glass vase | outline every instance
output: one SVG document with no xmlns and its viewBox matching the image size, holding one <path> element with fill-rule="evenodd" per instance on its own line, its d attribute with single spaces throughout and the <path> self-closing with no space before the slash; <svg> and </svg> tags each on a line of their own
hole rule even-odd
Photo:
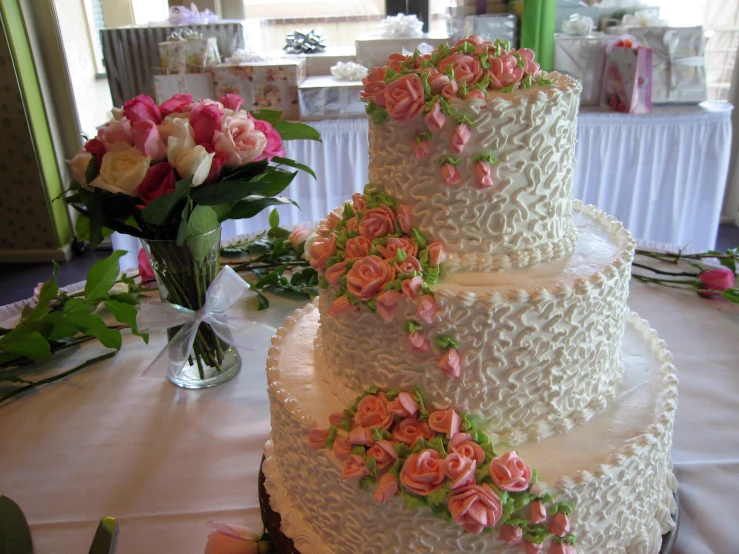
<svg viewBox="0 0 739 554">
<path fill-rule="evenodd" d="M 220 239 L 221 231 L 220 227 L 212 231 L 186 239 L 181 246 L 173 240 L 141 240 L 153 268 L 162 301 L 182 306 L 196 311 L 203 307 L 207 289 L 220 270 Z M 241 360 L 237 349 L 216 335 L 208 324 L 202 322 L 198 328 L 190 356 L 184 363 L 170 358 L 167 371 L 168 379 L 177 386 L 190 389 L 209 388 L 230 380 L 240 371 Z M 173 327 L 168 330 L 168 340 L 172 340 L 180 327 Z"/>
</svg>

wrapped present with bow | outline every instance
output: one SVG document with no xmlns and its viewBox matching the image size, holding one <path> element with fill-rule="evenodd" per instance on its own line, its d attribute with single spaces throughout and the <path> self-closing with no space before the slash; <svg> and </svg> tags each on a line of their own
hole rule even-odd
<svg viewBox="0 0 739 554">
<path fill-rule="evenodd" d="M 219 64 L 221 60 L 216 37 L 205 38 L 201 33 L 186 28 L 172 32 L 168 40 L 159 44 L 162 73 L 169 74 L 201 73 L 209 67 Z"/>
<path fill-rule="evenodd" d="M 606 61 L 603 73 L 603 78 L 600 97 L 600 106 L 624 113 L 638 114 L 651 112 L 652 102 L 652 49 L 640 46 L 633 37 L 626 35 L 606 46 Z"/>
<path fill-rule="evenodd" d="M 652 82 L 652 102 L 656 104 L 679 103 L 699 103 L 707 99 L 707 90 L 704 31 L 702 26 L 696 27 L 630 27 L 629 32 L 641 44 L 653 49 Z"/>
</svg>

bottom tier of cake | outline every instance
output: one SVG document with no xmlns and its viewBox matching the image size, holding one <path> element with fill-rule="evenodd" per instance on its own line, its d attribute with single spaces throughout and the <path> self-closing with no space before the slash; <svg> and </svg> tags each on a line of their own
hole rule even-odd
<svg viewBox="0 0 739 554">
<path fill-rule="evenodd" d="M 523 460 L 538 470 L 538 489 L 574 506 L 570 526 L 577 539 L 575 551 L 581 554 L 598 553 L 656 554 L 660 549 L 661 535 L 673 528 L 675 480 L 669 453 L 677 394 L 677 380 L 669 353 L 648 324 L 633 313 L 629 313 L 623 346 L 624 378 L 608 407 L 582 425 L 538 443 L 526 443 L 515 448 Z M 274 338 L 268 361 L 269 396 L 271 401 L 272 435 L 266 446 L 263 469 L 272 507 L 282 515 L 282 528 L 302 554 L 335 554 L 407 552 L 430 553 L 518 553 L 524 550 L 500 540 L 497 533 L 475 535 L 435 517 L 427 507 L 410 509 L 399 495 L 380 505 L 372 500 L 372 490 L 360 490 L 356 483 L 340 480 L 342 465 L 329 450 L 313 450 L 308 443 L 309 430 L 326 422 L 330 414 L 345 408 L 325 383 L 315 365 L 313 344 L 318 325 L 318 311 L 312 304 L 290 316 Z M 499 453 L 510 449 L 502 445 L 495 446 Z"/>
</svg>

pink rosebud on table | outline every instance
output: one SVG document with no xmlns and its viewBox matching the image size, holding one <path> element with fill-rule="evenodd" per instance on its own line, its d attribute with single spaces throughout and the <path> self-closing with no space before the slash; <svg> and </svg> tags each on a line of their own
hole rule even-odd
<svg viewBox="0 0 739 554">
<path fill-rule="evenodd" d="M 449 453 L 443 460 L 442 465 L 442 469 L 446 477 L 452 480 L 449 486 L 452 491 L 456 490 L 462 487 L 475 483 L 475 472 L 477 465 L 475 461 L 471 459 L 455 453 Z"/>
<path fill-rule="evenodd" d="M 375 502 L 381 503 L 386 501 L 398 492 L 398 480 L 387 472 L 380 477 L 372 497 Z"/>
<path fill-rule="evenodd" d="M 476 187 L 479 190 L 485 190 L 494 187 L 494 167 L 489 163 L 485 161 L 478 161 L 475 165 Z"/>
<path fill-rule="evenodd" d="M 428 338 L 425 334 L 419 331 L 414 332 L 409 334 L 408 337 L 409 344 L 412 351 L 420 353 L 423 353 L 428 351 L 430 347 L 430 342 Z"/>
<path fill-rule="evenodd" d="M 452 138 L 452 149 L 454 152 L 461 153 L 466 145 L 470 138 L 471 134 L 469 126 L 465 123 L 462 123 L 456 126 L 455 132 Z"/>
<path fill-rule="evenodd" d="M 446 185 L 455 185 L 461 183 L 461 178 L 458 171 L 456 166 L 450 163 L 445 163 L 441 165 L 441 175 L 443 180 Z"/>
<path fill-rule="evenodd" d="M 699 291 L 698 294 L 704 297 L 709 297 L 716 293 L 720 293 L 735 286 L 735 274 L 731 269 L 724 267 L 703 271 L 698 277 L 702 287 L 706 291 Z"/>
<path fill-rule="evenodd" d="M 561 512 L 557 512 L 552 518 L 549 524 L 549 529 L 551 533 L 555 535 L 560 537 L 564 537 L 570 530 L 570 526 L 568 517 L 565 513 Z"/>
<path fill-rule="evenodd" d="M 518 526 L 503 524 L 500 528 L 500 532 L 499 536 L 501 540 L 510 544 L 517 544 L 521 542 L 523 535 L 522 529 Z"/>
<path fill-rule="evenodd" d="M 325 448 L 325 443 L 329 436 L 329 431 L 326 429 L 314 428 L 309 431 L 308 438 L 310 447 L 315 450 Z"/>
<path fill-rule="evenodd" d="M 288 240 L 296 251 L 301 245 L 305 243 L 308 237 L 309 237 L 312 230 L 302 227 L 299 223 L 288 236 Z"/>
<path fill-rule="evenodd" d="M 462 526 L 468 533 L 479 534 L 486 528 L 493 528 L 502 515 L 502 507 L 499 498 L 487 484 L 481 485 L 471 485 L 462 488 L 450 495 L 447 504 L 454 523 Z"/>
<path fill-rule="evenodd" d="M 459 377 L 461 374 L 461 359 L 457 349 L 451 348 L 445 352 L 440 360 L 439 365 L 440 369 L 449 377 Z"/>
<path fill-rule="evenodd" d="M 214 530 L 209 533 L 205 549 L 204 554 L 259 554 L 260 550 L 257 534 L 244 526 L 211 522 L 209 524 Z"/>
<path fill-rule="evenodd" d="M 450 408 L 445 410 L 440 410 L 432 412 L 429 417 L 428 422 L 429 427 L 434 431 L 445 434 L 448 439 L 452 439 L 460 430 L 460 417 L 455 410 Z"/>
<path fill-rule="evenodd" d="M 369 475 L 369 470 L 366 466 L 364 457 L 357 455 L 350 455 L 348 459 L 344 463 L 343 470 L 339 477 L 342 479 L 352 481 L 359 481 Z"/>
<path fill-rule="evenodd" d="M 436 132 L 440 130 L 443 126 L 446 120 L 446 116 L 444 114 L 441 110 L 441 105 L 437 101 L 429 112 L 424 118 L 426 124 L 428 128 L 431 132 Z"/>
<path fill-rule="evenodd" d="M 547 512 L 543 502 L 537 500 L 533 500 L 529 505 L 527 517 L 528 521 L 533 524 L 537 524 L 541 523 L 545 521 L 547 517 Z"/>
<path fill-rule="evenodd" d="M 501 456 L 494 458 L 490 465 L 490 475 L 496 486 L 502 490 L 510 492 L 522 492 L 527 489 L 532 475 L 532 471 L 530 467 L 524 463 L 514 450 Z"/>
</svg>

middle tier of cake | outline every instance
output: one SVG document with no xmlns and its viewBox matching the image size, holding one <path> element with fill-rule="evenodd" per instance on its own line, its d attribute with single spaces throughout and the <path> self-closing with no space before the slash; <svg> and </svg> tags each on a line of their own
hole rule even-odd
<svg viewBox="0 0 739 554">
<path fill-rule="evenodd" d="M 349 404 L 359 393 L 379 382 L 390 388 L 421 387 L 437 407 L 448 407 L 482 417 L 481 425 L 497 441 L 504 440 L 514 445 L 562 433 L 604 408 L 623 374 L 621 355 L 625 308 L 635 241 L 617 220 L 594 208 L 573 202 L 573 221 L 579 235 L 574 253 L 566 259 L 527 270 L 481 274 L 454 274 L 432 287 L 436 310 L 430 322 L 417 321 L 418 305 L 410 299 L 401 304 L 393 320 L 386 322 L 368 309 L 337 315 L 329 314 L 335 291 L 330 288 L 320 291 L 320 327 L 316 341 L 317 368 L 340 400 Z M 409 344 L 409 322 L 418 322 L 432 345 L 421 353 Z M 460 360 L 458 377 L 444 370 L 444 344 L 454 344 Z"/>
</svg>

